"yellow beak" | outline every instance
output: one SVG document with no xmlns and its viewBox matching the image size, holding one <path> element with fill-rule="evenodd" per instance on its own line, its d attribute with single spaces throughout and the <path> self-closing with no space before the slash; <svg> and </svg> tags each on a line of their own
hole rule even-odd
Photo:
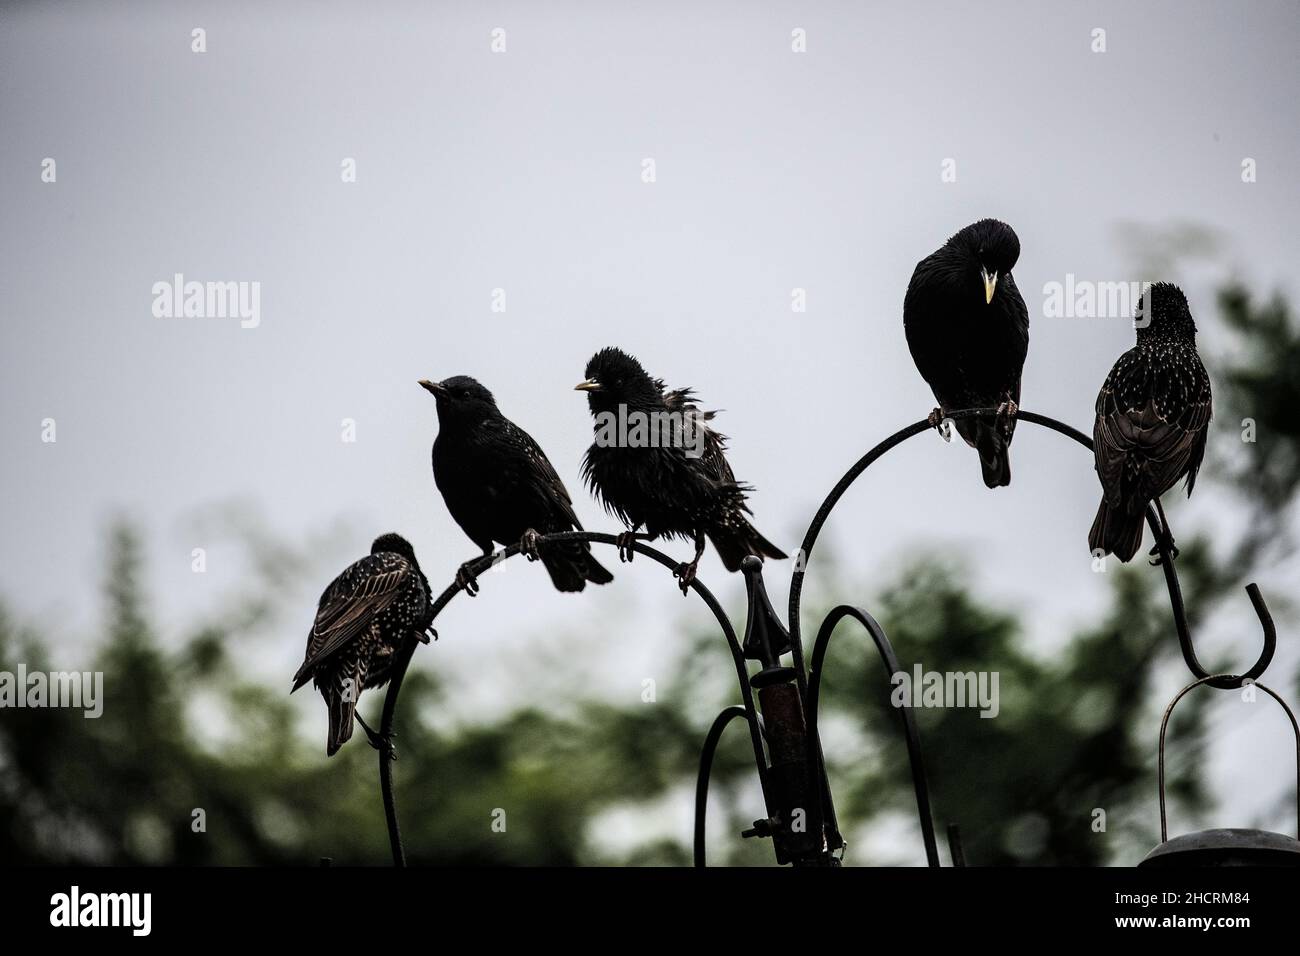
<svg viewBox="0 0 1300 956">
<path fill-rule="evenodd" d="M 599 391 L 601 387 L 600 383 L 593 379 L 588 379 L 575 386 L 575 390 L 584 391 Z"/>
<path fill-rule="evenodd" d="M 996 288 L 998 277 L 996 272 L 990 273 L 982 267 L 981 272 L 985 287 L 986 295 L 986 304 L 990 304 Z"/>
</svg>

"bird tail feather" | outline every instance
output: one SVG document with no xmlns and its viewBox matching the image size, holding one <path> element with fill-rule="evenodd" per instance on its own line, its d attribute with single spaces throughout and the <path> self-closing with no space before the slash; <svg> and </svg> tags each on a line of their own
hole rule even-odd
<svg viewBox="0 0 1300 956">
<path fill-rule="evenodd" d="M 588 582 L 595 584 L 607 584 L 613 580 L 613 575 L 592 556 L 589 546 L 584 542 L 564 542 L 560 546 L 541 547 L 541 559 L 556 589 L 562 592 L 582 592 Z"/>
<path fill-rule="evenodd" d="M 708 533 L 708 537 L 729 572 L 738 571 L 744 558 L 751 555 L 779 560 L 787 559 L 787 555 L 770 542 L 743 518 L 738 518 L 738 524 L 733 527 L 716 529 Z"/>
<path fill-rule="evenodd" d="M 989 423 L 981 420 L 973 422 L 973 428 L 965 430 L 959 429 L 965 439 L 978 450 L 983 479 L 987 487 L 991 489 L 1009 485 L 1011 478 L 1009 455 L 1010 436 L 1004 432 L 998 423 Z"/>
<path fill-rule="evenodd" d="M 327 743 L 327 756 L 332 756 L 352 737 L 356 700 L 345 701 L 342 694 L 335 692 L 330 694 L 328 702 L 329 724 Z"/>
<path fill-rule="evenodd" d="M 1144 510 L 1133 515 L 1122 509 L 1113 507 L 1103 498 L 1089 534 L 1089 549 L 1094 552 L 1113 553 L 1122 563 L 1131 560 L 1140 548 L 1143 536 Z"/>
<path fill-rule="evenodd" d="M 590 583 L 601 585 L 612 582 L 614 578 L 613 574 L 596 560 L 592 555 L 588 554 L 586 564 L 586 578 Z"/>
</svg>

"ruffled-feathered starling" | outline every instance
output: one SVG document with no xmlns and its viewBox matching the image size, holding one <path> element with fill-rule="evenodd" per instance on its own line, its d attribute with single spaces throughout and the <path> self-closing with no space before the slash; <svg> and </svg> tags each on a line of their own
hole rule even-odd
<svg viewBox="0 0 1300 956">
<path fill-rule="evenodd" d="M 1130 561 L 1142 544 L 1144 515 L 1149 503 L 1155 502 L 1166 543 L 1172 550 L 1172 541 L 1158 498 L 1185 476 L 1187 495 L 1191 494 L 1205 450 L 1212 409 L 1211 382 L 1196 350 L 1194 322 L 1183 292 L 1175 285 L 1159 282 L 1147 289 L 1139 303 L 1135 347 L 1123 354 L 1115 364 L 1097 397 L 1094 436 L 1095 467 L 1103 488 L 1103 498 L 1089 534 L 1089 548 Z"/>
<path fill-rule="evenodd" d="M 737 571 L 746 555 L 784 559 L 786 555 L 764 538 L 748 521 L 747 495 L 753 488 L 737 482 L 724 454 L 726 439 L 706 424 L 714 415 L 695 406 L 691 389 L 666 390 L 663 381 L 649 376 L 636 359 L 614 347 L 597 352 L 586 367 L 586 379 L 575 388 L 586 392 L 596 424 L 596 441 L 587 452 L 582 466 L 585 482 L 606 508 L 632 530 L 620 536 L 620 560 L 632 560 L 631 543 L 637 539 L 653 540 L 661 536 L 694 539 L 694 559 L 675 570 L 684 594 L 693 580 L 708 537 L 729 571 Z"/>
<path fill-rule="evenodd" d="M 595 560 L 586 541 L 538 544 L 539 535 L 582 530 L 564 485 L 538 444 L 524 431 L 501 414 L 490 391 L 471 377 L 457 376 L 439 382 L 422 380 L 419 384 L 435 396 L 440 428 L 432 450 L 433 477 L 453 518 L 486 556 L 492 554 L 494 542 L 509 545 L 517 542 L 528 560 L 541 560 L 558 591 L 581 592 L 588 583 L 605 584 L 613 580 L 612 574 Z M 456 581 L 472 596 L 479 588 L 469 568 L 478 558 L 462 563 Z"/>
<path fill-rule="evenodd" d="M 360 721 L 372 744 L 379 748 L 385 744 L 355 713 L 362 690 L 380 687 L 388 681 L 394 655 L 405 640 L 427 640 L 432 617 L 432 598 L 429 585 L 418 564 L 412 546 L 400 535 L 389 533 L 374 540 L 370 554 L 349 566 L 324 590 L 308 640 L 304 661 L 294 677 L 293 692 L 312 679 L 327 703 L 329 716 L 327 755 L 331 756 L 352 736 L 354 716 Z"/>
<path fill-rule="evenodd" d="M 987 218 L 958 231 L 944 246 L 917 264 L 904 300 L 904 324 L 909 348 L 919 370 L 940 404 L 930 415 L 930 423 L 938 428 L 948 412 L 975 407 L 998 407 L 998 418 L 967 418 L 954 422 L 961 437 L 978 450 L 985 485 L 993 488 L 1010 484 L 1009 447 L 1013 434 L 1028 343 L 1029 313 L 1011 275 L 1020 253 L 1019 240 L 1010 225 Z"/>
</svg>

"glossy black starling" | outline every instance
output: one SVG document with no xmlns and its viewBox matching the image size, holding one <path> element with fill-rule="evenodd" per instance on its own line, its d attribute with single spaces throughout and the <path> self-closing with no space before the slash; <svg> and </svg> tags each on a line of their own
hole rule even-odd
<svg viewBox="0 0 1300 956">
<path fill-rule="evenodd" d="M 432 613 L 432 594 L 410 544 L 398 534 L 382 535 L 373 542 L 370 555 L 350 565 L 323 591 L 307 644 L 305 658 L 294 678 L 293 692 L 312 679 L 327 703 L 329 716 L 327 755 L 331 756 L 352 736 L 355 711 L 362 690 L 379 687 L 388 681 L 394 654 L 405 640 L 427 641 Z M 372 745 L 383 746 L 377 735 L 361 721 Z"/>
<path fill-rule="evenodd" d="M 954 422 L 961 437 L 978 450 L 985 484 L 991 488 L 1010 484 L 1009 445 L 1013 436 L 1028 342 L 1029 313 L 1011 274 L 1020 253 L 1019 240 L 1010 225 L 987 218 L 958 231 L 944 246 L 917 264 L 904 300 L 904 324 L 909 348 L 919 370 L 940 404 L 930 415 L 930 423 L 938 428 L 948 412 L 975 407 L 998 407 L 998 418 L 968 418 Z"/>
<path fill-rule="evenodd" d="M 1146 506 L 1155 501 L 1166 543 L 1172 550 L 1172 540 L 1158 498 L 1185 476 L 1187 495 L 1191 494 L 1204 454 L 1212 409 L 1211 382 L 1196 350 L 1194 322 L 1183 292 L 1175 285 L 1160 282 L 1147 289 L 1139 303 L 1135 347 L 1123 354 L 1115 364 L 1097 397 L 1094 436 L 1095 467 L 1103 488 L 1103 498 L 1089 534 L 1089 549 L 1113 554 L 1125 563 L 1140 549 Z"/>
<path fill-rule="evenodd" d="M 494 542 L 509 545 L 518 542 L 528 560 L 541 560 L 558 591 L 581 592 L 588 583 L 605 584 L 613 580 L 612 574 L 594 559 L 588 543 L 579 541 L 538 545 L 539 535 L 582 530 L 564 485 L 538 444 L 524 431 L 501 414 L 490 391 L 471 377 L 457 376 L 439 382 L 422 380 L 419 384 L 435 396 L 440 428 L 431 453 L 436 483 L 453 518 L 477 546 L 490 556 Z M 456 581 L 472 596 L 479 588 L 469 568 L 478 558 L 462 563 Z"/>
<path fill-rule="evenodd" d="M 585 482 L 608 510 L 632 530 L 620 536 L 620 559 L 631 560 L 633 540 L 681 537 L 695 541 L 694 560 L 676 569 L 684 593 L 695 576 L 708 536 L 729 571 L 737 571 L 746 555 L 783 559 L 787 556 L 767 540 L 747 521 L 749 486 L 737 482 L 724 454 L 726 439 L 707 425 L 715 413 L 701 411 L 694 403 L 691 389 L 666 390 L 663 381 L 649 376 L 636 359 L 614 347 L 601 350 L 587 364 L 584 381 L 575 387 L 586 392 L 595 423 L 596 441 L 587 452 L 582 465 Z"/>
</svg>

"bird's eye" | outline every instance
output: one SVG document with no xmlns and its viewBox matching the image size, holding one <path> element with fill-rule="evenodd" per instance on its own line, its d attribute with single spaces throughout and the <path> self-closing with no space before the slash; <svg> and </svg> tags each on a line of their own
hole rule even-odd
<svg viewBox="0 0 1300 956">
<path fill-rule="evenodd" d="M 466 390 L 461 392 L 461 398 L 468 400 L 470 397 L 470 393 Z"/>
</svg>

